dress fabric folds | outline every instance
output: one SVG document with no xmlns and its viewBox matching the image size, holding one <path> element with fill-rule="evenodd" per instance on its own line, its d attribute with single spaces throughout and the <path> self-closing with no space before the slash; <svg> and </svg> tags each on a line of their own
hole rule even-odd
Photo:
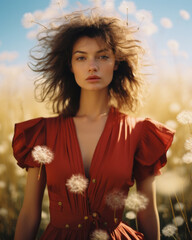
<svg viewBox="0 0 192 240">
<path fill-rule="evenodd" d="M 69 191 L 66 185 L 67 180 L 70 179 L 72 175 L 79 174 L 86 177 L 74 121 L 72 117 L 65 118 L 61 115 L 49 118 L 39 118 L 19 123 L 15 125 L 15 132 L 13 140 L 13 152 L 19 166 L 27 169 L 30 167 L 39 167 L 39 164 L 33 160 L 31 152 L 35 146 L 47 146 L 54 154 L 54 160 L 49 164 L 45 165 L 50 206 L 50 221 L 40 240 L 82 240 L 91 239 L 91 234 L 97 229 L 102 229 L 108 233 L 109 239 L 116 240 L 139 240 L 144 239 L 143 234 L 134 230 L 122 222 L 123 208 L 114 211 L 106 202 L 106 197 L 111 193 L 115 191 L 123 192 L 127 196 L 130 187 L 134 184 L 134 180 L 141 181 L 150 176 L 160 174 L 160 168 L 166 164 L 166 152 L 170 146 L 173 138 L 174 132 L 163 125 L 148 118 L 144 119 L 134 118 L 119 112 L 116 108 L 111 107 L 105 126 L 96 147 L 90 166 L 88 179 L 89 181 L 88 186 L 83 194 L 76 194 Z"/>
</svg>

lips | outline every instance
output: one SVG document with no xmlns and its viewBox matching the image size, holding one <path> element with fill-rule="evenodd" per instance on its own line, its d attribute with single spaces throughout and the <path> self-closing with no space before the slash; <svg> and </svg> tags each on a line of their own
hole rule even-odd
<svg viewBox="0 0 192 240">
<path fill-rule="evenodd" d="M 96 75 L 92 75 L 87 78 L 85 79 L 88 80 L 96 80 L 100 79 L 100 77 Z"/>
</svg>

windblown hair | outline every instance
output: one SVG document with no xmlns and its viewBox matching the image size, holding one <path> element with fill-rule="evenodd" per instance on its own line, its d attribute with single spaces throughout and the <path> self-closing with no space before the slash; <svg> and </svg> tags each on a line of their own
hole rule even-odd
<svg viewBox="0 0 192 240">
<path fill-rule="evenodd" d="M 114 72 L 112 81 L 108 87 L 108 91 L 111 103 L 120 110 L 126 110 L 135 111 L 138 104 L 141 98 L 141 92 L 143 85 L 143 81 L 139 72 L 139 60 L 143 51 L 139 41 L 133 38 L 133 31 L 127 24 L 127 23 L 115 17 L 102 16 L 101 14 L 95 13 L 94 10 L 87 12 L 85 11 L 80 11 L 74 12 L 59 19 L 59 24 L 54 25 L 50 23 L 50 27 L 38 35 L 39 44 L 32 50 L 31 55 L 33 61 L 30 64 L 30 68 L 39 74 L 39 75 L 35 82 L 35 89 L 36 97 L 42 101 L 47 100 L 52 103 L 53 112 L 67 116 L 75 116 L 79 108 L 80 93 L 81 89 L 76 82 L 73 74 L 71 71 L 71 64 L 72 52 L 74 44 L 80 37 L 87 36 L 91 38 L 100 37 L 105 41 L 107 47 L 111 49 L 114 53 L 118 67 Z"/>
</svg>

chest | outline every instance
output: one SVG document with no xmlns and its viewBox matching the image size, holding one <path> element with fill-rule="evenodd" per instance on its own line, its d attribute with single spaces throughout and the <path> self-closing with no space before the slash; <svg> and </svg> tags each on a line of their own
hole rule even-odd
<svg viewBox="0 0 192 240">
<path fill-rule="evenodd" d="M 105 125 L 106 121 L 106 117 L 104 117 L 101 119 L 96 121 L 92 121 L 83 119 L 74 118 L 75 128 L 80 150 L 81 151 L 81 155 L 83 162 L 85 170 L 85 172 L 87 172 L 88 174 L 90 166 L 99 141 L 102 135 Z"/>
</svg>

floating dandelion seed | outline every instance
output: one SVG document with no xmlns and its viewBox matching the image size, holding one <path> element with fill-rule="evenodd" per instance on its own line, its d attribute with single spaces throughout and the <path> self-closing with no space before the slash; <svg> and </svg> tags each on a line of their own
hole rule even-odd
<svg viewBox="0 0 192 240">
<path fill-rule="evenodd" d="M 125 201 L 125 207 L 132 210 L 136 212 L 140 212 L 138 211 L 143 210 L 147 207 L 148 203 L 148 199 L 143 195 L 139 193 L 135 193 L 137 192 L 130 194 Z"/>
<path fill-rule="evenodd" d="M 109 236 L 107 232 L 103 230 L 99 229 L 97 229 L 91 234 L 91 238 L 89 239 L 94 240 L 108 240 L 109 238 Z"/>
<path fill-rule="evenodd" d="M 36 162 L 40 163 L 40 168 L 38 176 L 38 180 L 39 180 L 42 166 L 43 164 L 47 164 L 51 163 L 54 157 L 54 155 L 52 151 L 46 146 L 40 146 L 38 145 L 37 147 L 36 145 L 32 151 L 32 156 Z"/>
<path fill-rule="evenodd" d="M 187 179 L 185 177 L 181 176 L 177 173 L 174 171 L 168 171 L 163 174 L 157 177 L 156 182 L 157 191 L 158 193 L 163 195 L 170 196 L 175 194 L 181 191 L 186 187 L 187 187 L 188 183 Z"/>
<path fill-rule="evenodd" d="M 181 216 L 177 216 L 173 219 L 173 223 L 178 227 L 183 225 L 184 221 L 183 217 Z"/>
<path fill-rule="evenodd" d="M 190 137 L 187 139 L 186 140 L 184 145 L 186 150 L 188 150 L 192 152 L 192 137 Z"/>
<path fill-rule="evenodd" d="M 136 215 L 135 212 L 131 211 L 130 211 L 126 213 L 125 216 L 126 218 L 131 220 L 136 219 Z"/>
<path fill-rule="evenodd" d="M 192 123 L 192 112 L 190 111 L 184 111 L 180 112 L 177 116 L 177 121 L 181 123 L 182 124 L 188 124 Z"/>
<path fill-rule="evenodd" d="M 172 224 L 169 224 L 163 228 L 162 231 L 163 235 L 169 237 L 170 237 L 174 235 L 175 235 L 176 231 L 177 231 L 177 227 L 176 226 Z"/>
<path fill-rule="evenodd" d="M 192 152 L 188 152 L 184 154 L 182 158 L 182 161 L 187 164 L 188 164 L 192 163 Z"/>
<path fill-rule="evenodd" d="M 72 178 L 67 179 L 66 185 L 70 192 L 78 194 L 83 194 L 83 193 L 86 189 L 88 185 L 88 179 L 83 176 L 84 175 L 78 174 L 74 175 L 74 174 L 70 177 Z"/>
</svg>

